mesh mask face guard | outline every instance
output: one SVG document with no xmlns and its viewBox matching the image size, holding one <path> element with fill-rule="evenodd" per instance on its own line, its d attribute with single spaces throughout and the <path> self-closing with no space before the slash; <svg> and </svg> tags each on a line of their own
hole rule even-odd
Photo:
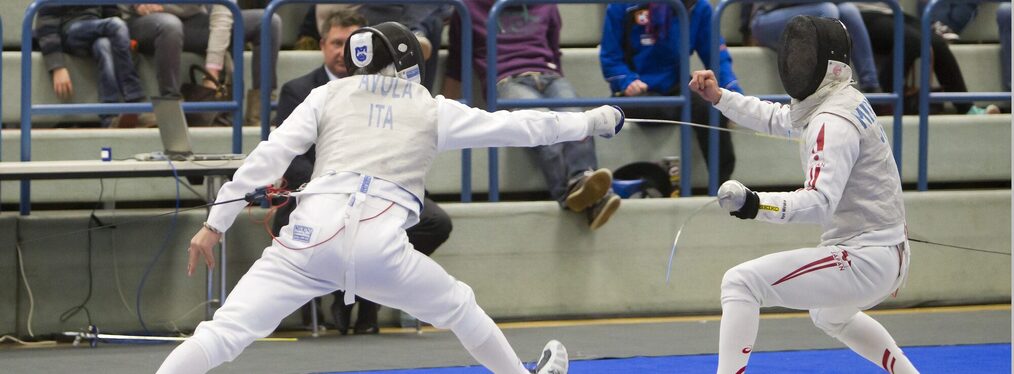
<svg viewBox="0 0 1014 374">
<path fill-rule="evenodd" d="M 344 56 L 345 64 L 352 74 L 379 74 L 389 65 L 393 65 L 397 77 L 421 84 L 422 78 L 421 65 L 423 61 L 421 47 L 415 35 L 403 25 L 395 22 L 386 22 L 370 27 L 363 27 L 355 31 L 349 38 L 345 46 Z"/>
<path fill-rule="evenodd" d="M 851 39 L 844 25 L 838 19 L 801 15 L 792 18 L 787 24 L 781 36 L 781 41 L 778 53 L 778 70 L 780 79 L 784 89 L 793 99 L 802 100 L 814 93 L 819 87 L 827 71 L 828 61 L 833 60 L 848 64 L 850 60 Z"/>
</svg>

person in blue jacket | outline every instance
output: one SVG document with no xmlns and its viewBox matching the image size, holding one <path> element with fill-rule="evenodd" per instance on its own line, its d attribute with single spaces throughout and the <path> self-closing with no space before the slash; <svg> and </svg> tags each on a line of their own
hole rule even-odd
<svg viewBox="0 0 1014 374">
<path fill-rule="evenodd" d="M 666 96 L 679 95 L 682 88 L 680 82 L 689 83 L 689 77 L 677 77 L 682 59 L 679 53 L 680 27 L 677 12 L 667 5 L 659 3 L 638 4 L 618 3 L 608 5 L 600 48 L 600 62 L 604 78 L 608 81 L 614 96 Z M 707 68 L 718 72 L 718 80 L 722 88 L 742 93 L 732 68 L 732 60 L 727 50 L 724 39 L 720 38 L 720 66 L 712 66 L 709 60 L 711 53 L 710 34 L 713 9 L 707 1 L 688 0 L 684 2 L 688 8 L 690 52 L 696 52 Z M 679 107 L 644 107 L 624 105 L 623 109 L 628 117 L 673 120 L 679 120 L 681 111 Z M 719 183 L 729 180 L 735 165 L 735 156 L 729 132 L 721 132 L 719 146 Z M 691 122 L 707 124 L 710 104 L 691 94 L 692 102 Z M 708 153 L 708 130 L 704 128 L 694 128 L 698 143 L 705 157 Z M 723 116 L 720 121 L 721 127 L 728 127 L 728 119 Z"/>
</svg>

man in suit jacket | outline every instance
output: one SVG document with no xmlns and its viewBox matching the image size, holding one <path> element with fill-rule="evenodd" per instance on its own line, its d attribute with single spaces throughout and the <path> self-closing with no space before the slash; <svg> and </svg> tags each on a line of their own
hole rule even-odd
<svg viewBox="0 0 1014 374">
<path fill-rule="evenodd" d="M 344 9 L 336 11 L 327 17 L 321 28 L 320 47 L 324 57 L 324 65 L 305 75 L 285 83 L 282 87 L 274 123 L 278 127 L 308 95 L 312 90 L 333 80 L 349 76 L 348 71 L 344 64 L 344 44 L 353 32 L 366 24 L 366 19 L 351 9 Z M 450 218 L 435 202 L 428 198 L 424 198 L 423 208 L 420 214 L 420 222 L 407 230 L 409 241 L 418 251 L 428 256 L 434 252 L 449 236 L 452 226 Z M 294 159 L 283 176 L 289 189 L 293 190 L 310 180 L 315 160 L 315 148 L 311 147 L 308 152 Z M 358 334 L 375 333 L 380 332 L 377 322 L 378 304 L 357 297 L 358 311 L 354 332 Z M 343 291 L 336 291 L 336 297 L 331 309 L 339 333 L 346 334 L 349 328 L 352 305 L 342 305 Z M 273 223 L 272 232 L 277 235 L 282 227 L 287 224 L 290 213 L 294 210 L 296 204 L 293 200 L 277 210 Z M 304 324 L 308 324 L 310 316 L 308 307 L 303 307 Z"/>
</svg>

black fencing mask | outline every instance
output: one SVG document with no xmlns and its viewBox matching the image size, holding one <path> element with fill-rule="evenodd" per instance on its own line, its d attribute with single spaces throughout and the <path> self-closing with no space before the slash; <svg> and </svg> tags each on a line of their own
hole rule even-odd
<svg viewBox="0 0 1014 374">
<path fill-rule="evenodd" d="M 375 74 L 382 73 L 389 65 L 393 65 L 394 71 L 390 75 L 418 83 L 422 82 L 422 74 L 421 65 L 423 61 L 423 54 L 417 38 L 408 28 L 398 22 L 386 22 L 370 27 L 363 27 L 354 32 L 346 43 L 344 54 L 345 65 L 352 74 Z"/>
<path fill-rule="evenodd" d="M 785 27 L 781 37 L 778 53 L 778 70 L 781 82 L 787 94 L 797 100 L 802 100 L 814 93 L 826 75 L 829 59 L 848 64 L 851 50 L 851 40 L 845 27 L 838 19 L 803 15 L 792 17 Z"/>
</svg>

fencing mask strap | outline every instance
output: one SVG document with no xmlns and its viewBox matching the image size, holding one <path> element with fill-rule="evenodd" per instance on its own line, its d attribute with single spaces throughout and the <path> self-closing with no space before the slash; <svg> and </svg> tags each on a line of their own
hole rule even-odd
<svg viewBox="0 0 1014 374">
<path fill-rule="evenodd" d="M 848 64 L 850 56 L 851 40 L 845 27 L 838 19 L 803 15 L 792 17 L 783 31 L 778 52 L 778 71 L 784 90 L 793 98 L 801 101 L 815 92 L 823 81 L 828 67 L 828 61 L 833 60 Z"/>
<path fill-rule="evenodd" d="M 363 27 L 351 34 L 346 44 L 344 56 L 345 64 L 353 74 L 380 74 L 391 75 L 417 83 L 422 82 L 422 75 L 421 64 L 423 60 L 423 54 L 417 38 L 407 27 L 395 22 L 386 22 L 370 27 Z M 394 69 L 394 75 L 384 71 L 391 65 Z"/>
</svg>

